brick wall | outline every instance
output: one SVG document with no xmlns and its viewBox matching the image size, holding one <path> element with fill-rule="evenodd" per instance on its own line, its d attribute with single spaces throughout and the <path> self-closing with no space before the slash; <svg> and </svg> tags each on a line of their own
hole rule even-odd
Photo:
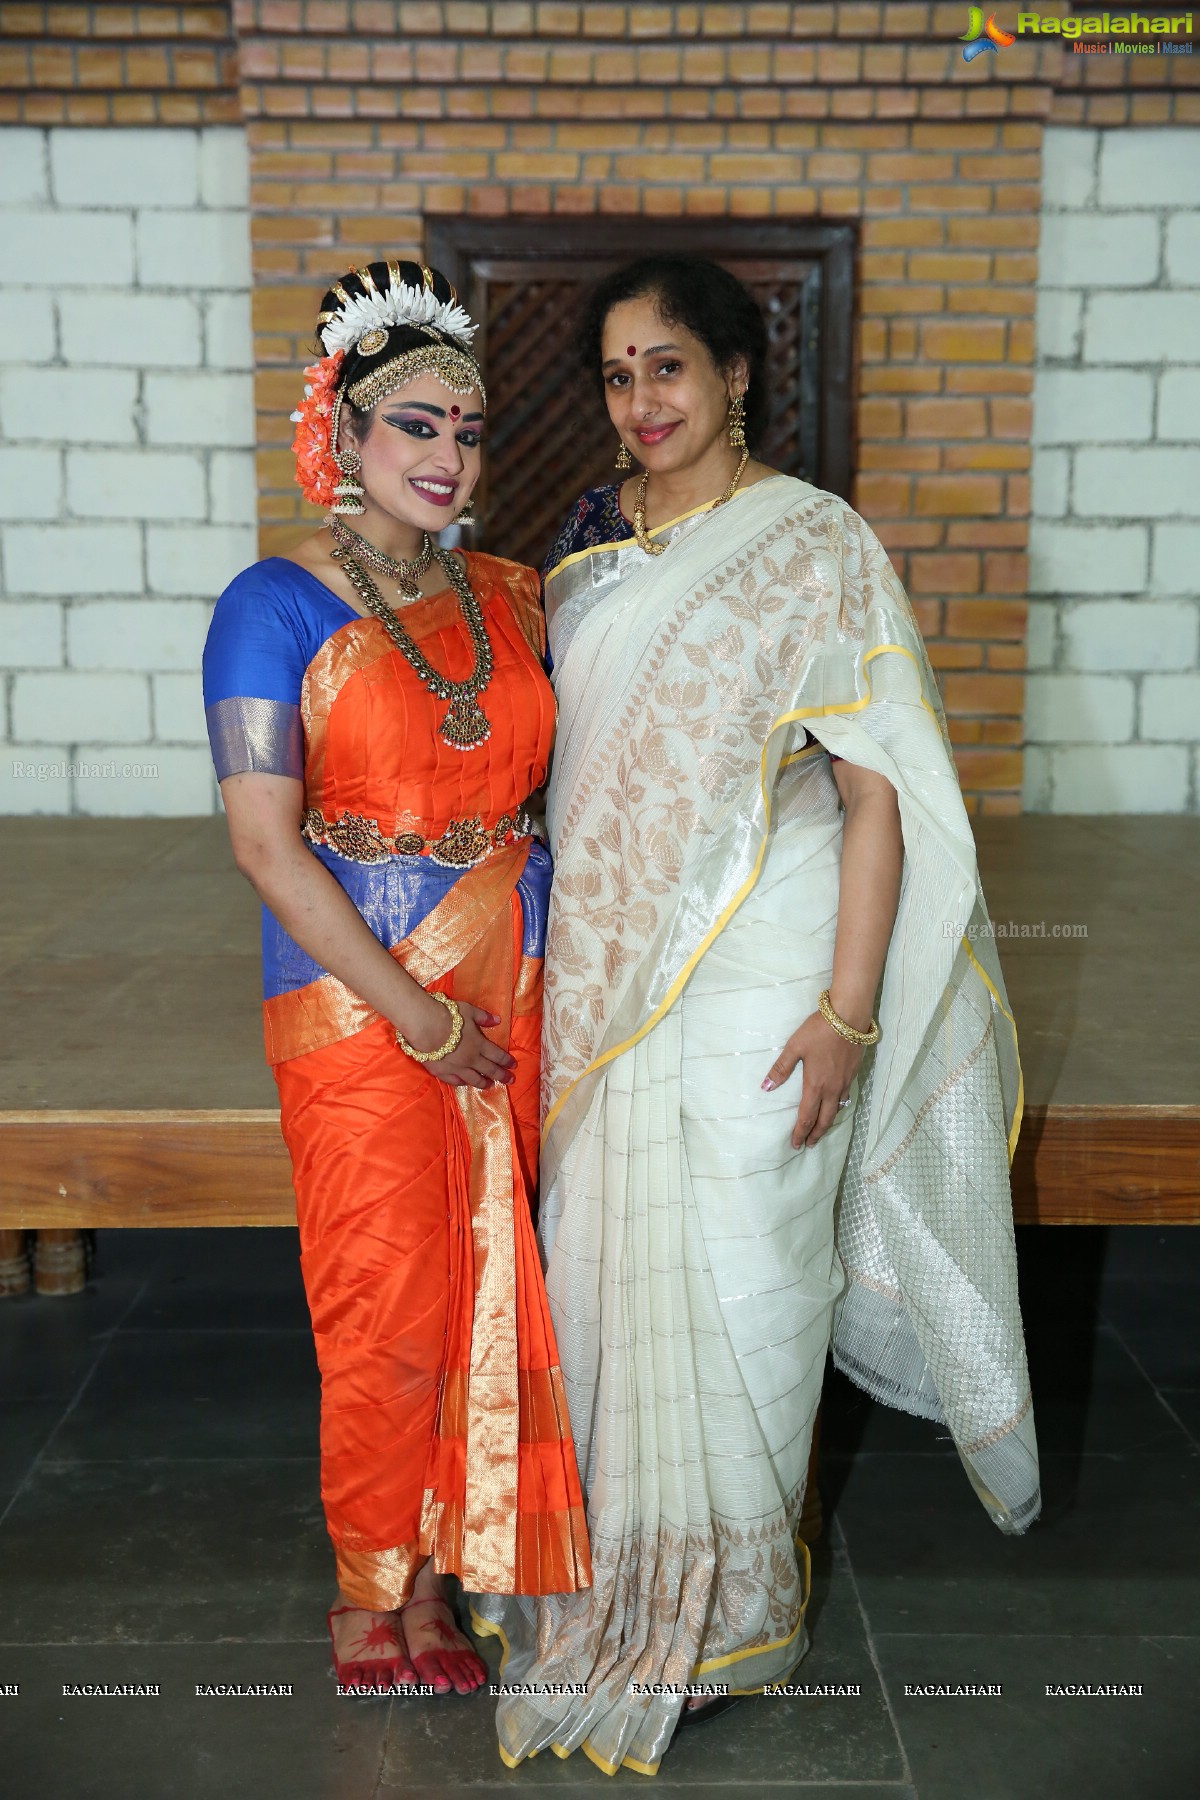
<svg viewBox="0 0 1200 1800">
<path fill-rule="evenodd" d="M 1030 811 L 1083 812 L 1196 810 L 1200 711 L 1200 166 L 1200 131 L 1053 129 L 1047 134 L 1040 260 L 1031 575 L 1025 802 Z"/>
<path fill-rule="evenodd" d="M 0 139 L 0 540 L 3 565 L 3 722 L 0 733 L 0 812 L 209 813 L 216 803 L 196 674 L 214 596 L 256 554 L 245 139 L 238 129 L 43 130 L 6 128 Z"/>
<path fill-rule="evenodd" d="M 7 0 L 0 6 L 0 122 L 42 125 L 187 125 L 240 122 L 230 4 L 117 4 L 110 0 L 93 0 L 93 4 L 20 4 Z"/>
</svg>

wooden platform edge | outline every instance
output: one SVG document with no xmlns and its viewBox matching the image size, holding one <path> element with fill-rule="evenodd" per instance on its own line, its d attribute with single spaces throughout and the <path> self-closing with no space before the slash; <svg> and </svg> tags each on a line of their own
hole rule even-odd
<svg viewBox="0 0 1200 1800">
<path fill-rule="evenodd" d="M 0 1227 L 75 1227 L 295 1226 L 295 1211 L 289 1158 L 280 1133 L 279 1114 L 274 1108 L 182 1111 L 52 1111 L 0 1114 Z"/>
<path fill-rule="evenodd" d="M 0 1228 L 79 1227 L 287 1226 L 296 1223 L 289 1165 L 276 1111 L 267 1108 L 187 1111 L 47 1111 L 0 1114 Z M 1028 1109 L 1012 1170 L 1014 1217 L 1017 1224 L 1200 1224 L 1200 1105 L 1193 1107 L 1053 1107 Z"/>
<path fill-rule="evenodd" d="M 1012 1168 L 1014 1220 L 1019 1224 L 1200 1224 L 1200 1110 L 1199 1106 L 1047 1107 L 1027 1109 Z"/>
</svg>

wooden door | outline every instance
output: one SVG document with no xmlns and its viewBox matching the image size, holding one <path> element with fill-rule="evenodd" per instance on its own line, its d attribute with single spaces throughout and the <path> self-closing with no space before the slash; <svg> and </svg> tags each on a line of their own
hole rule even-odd
<svg viewBox="0 0 1200 1800">
<path fill-rule="evenodd" d="M 472 540 L 479 546 L 539 567 L 573 501 L 584 488 L 613 479 L 617 440 L 595 382 L 580 368 L 574 345 L 576 320 L 585 291 L 611 269 L 642 255 L 668 251 L 706 256 L 721 262 L 746 283 L 764 310 L 770 339 L 772 406 L 762 459 L 782 470 L 847 496 L 852 468 L 850 417 L 854 227 L 804 221 L 664 220 L 607 217 L 432 221 L 427 232 L 427 260 L 450 278 L 481 330 L 477 339 L 488 387 L 488 449 L 475 509 L 480 521 Z"/>
</svg>

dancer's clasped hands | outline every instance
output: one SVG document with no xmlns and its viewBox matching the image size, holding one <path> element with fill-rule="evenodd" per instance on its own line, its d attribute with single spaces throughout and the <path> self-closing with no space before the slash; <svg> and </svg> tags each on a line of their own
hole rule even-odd
<svg viewBox="0 0 1200 1800">
<path fill-rule="evenodd" d="M 502 1022 L 498 1015 L 466 1002 L 457 1001 L 464 1025 L 459 1043 L 449 1055 L 424 1064 L 426 1070 L 448 1085 L 456 1087 L 464 1086 L 485 1089 L 496 1084 L 510 1085 L 514 1078 L 515 1060 L 508 1052 L 485 1035 L 486 1031 L 500 1026 Z M 439 1006 L 431 1015 L 426 1042 L 423 1034 L 419 1047 L 423 1049 L 436 1049 L 445 1040 L 448 1020 L 445 1010 Z"/>
</svg>

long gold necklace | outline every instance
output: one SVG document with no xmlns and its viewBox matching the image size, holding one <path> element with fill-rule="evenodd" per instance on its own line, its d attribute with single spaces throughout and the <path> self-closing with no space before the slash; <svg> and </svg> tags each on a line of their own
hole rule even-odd
<svg viewBox="0 0 1200 1800">
<path fill-rule="evenodd" d="M 334 561 L 341 561 L 348 555 L 396 581 L 401 599 L 412 600 L 420 597 L 420 580 L 431 565 L 434 557 L 433 542 L 428 533 L 423 533 L 421 549 L 415 558 L 405 560 L 393 558 L 350 527 L 338 515 L 330 514 L 328 526 L 338 548 L 331 554 Z"/>
<path fill-rule="evenodd" d="M 637 543 L 645 553 L 657 556 L 663 554 L 668 547 L 666 543 L 656 542 L 648 536 L 646 528 L 646 504 L 649 475 L 648 469 L 642 475 L 635 494 L 634 530 Z M 710 511 L 724 504 L 734 496 L 749 460 L 749 449 L 744 449 L 734 476 L 724 493 L 711 503 Z"/>
<path fill-rule="evenodd" d="M 464 680 L 457 683 L 437 670 L 426 658 L 355 556 L 343 548 L 337 558 L 367 610 L 382 622 L 394 644 L 435 699 L 449 703 L 449 709 L 439 727 L 441 737 L 451 747 L 466 752 L 484 743 L 490 735 L 490 724 L 479 703 L 479 696 L 490 681 L 494 667 L 493 653 L 480 604 L 456 558 L 431 540 L 431 558 L 440 564 L 457 595 L 475 651 L 474 671 Z"/>
</svg>

